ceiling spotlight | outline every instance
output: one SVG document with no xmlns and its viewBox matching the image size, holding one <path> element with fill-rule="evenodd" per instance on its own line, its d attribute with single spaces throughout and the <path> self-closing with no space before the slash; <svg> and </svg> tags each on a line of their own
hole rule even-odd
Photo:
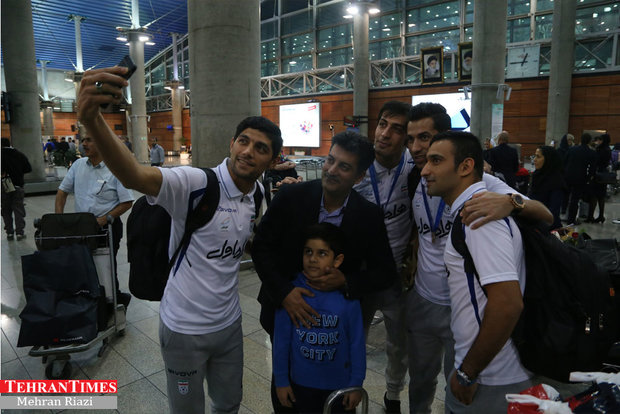
<svg viewBox="0 0 620 414">
<path fill-rule="evenodd" d="M 149 36 L 144 35 L 140 35 L 139 38 L 139 40 L 145 42 L 150 40 Z"/>
<path fill-rule="evenodd" d="M 116 40 L 124 42 L 127 42 L 127 37 L 125 36 L 119 36 L 115 38 L 117 39 Z"/>
<path fill-rule="evenodd" d="M 185 89 L 184 85 L 180 85 L 179 84 L 178 89 L 182 89 L 180 90 Z"/>
<path fill-rule="evenodd" d="M 344 14 L 343 18 L 348 19 L 352 19 L 353 17 L 353 15 L 349 14 L 345 15 Z"/>
<path fill-rule="evenodd" d="M 373 15 L 379 13 L 380 11 L 380 9 L 376 7 L 373 7 L 368 10 L 369 14 Z"/>
<path fill-rule="evenodd" d="M 145 44 L 151 46 L 155 45 L 155 42 L 150 41 L 146 41 Z"/>
<path fill-rule="evenodd" d="M 358 7 L 354 5 L 350 5 L 346 10 L 348 14 L 354 15 L 359 13 L 359 9 Z"/>
</svg>

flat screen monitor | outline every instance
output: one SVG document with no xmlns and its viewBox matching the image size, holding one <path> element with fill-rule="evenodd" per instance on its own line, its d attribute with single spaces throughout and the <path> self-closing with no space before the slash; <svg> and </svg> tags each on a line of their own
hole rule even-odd
<svg viewBox="0 0 620 414">
<path fill-rule="evenodd" d="M 458 92 L 460 93 L 452 93 L 425 95 L 420 95 L 412 96 L 412 105 L 416 105 L 420 103 L 427 102 L 438 103 L 445 107 L 448 114 L 451 118 L 452 129 L 455 130 L 470 131 L 471 97 L 471 93 L 469 93 L 468 99 L 466 99 L 464 93 Z"/>
<path fill-rule="evenodd" d="M 320 103 L 316 102 L 306 103 L 280 106 L 279 110 L 280 120 L 280 127 L 283 139 L 283 145 L 286 147 L 313 147 L 318 148 L 320 145 Z"/>
</svg>

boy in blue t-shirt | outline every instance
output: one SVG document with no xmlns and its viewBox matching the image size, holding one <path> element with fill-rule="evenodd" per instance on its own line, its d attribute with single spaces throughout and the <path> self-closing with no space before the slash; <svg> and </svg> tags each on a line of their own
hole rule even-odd
<svg viewBox="0 0 620 414">
<path fill-rule="evenodd" d="M 314 295 L 306 297 L 306 302 L 321 315 L 314 318 L 314 326 L 308 329 L 303 326 L 295 327 L 285 309 L 278 309 L 275 316 L 275 326 L 273 346 L 273 366 L 276 390 L 280 403 L 287 407 L 295 406 L 300 413 L 322 412 L 325 401 L 334 390 L 351 387 L 361 387 L 365 377 L 366 365 L 365 343 L 360 301 L 347 300 L 340 291 L 320 291 L 313 288 L 312 281 L 323 276 L 330 267 L 339 267 L 343 261 L 344 237 L 341 229 L 329 223 L 321 223 L 309 227 L 306 233 L 303 255 L 303 270 L 293 282 L 294 286 L 306 289 Z M 335 403 L 331 412 L 354 412 L 362 397 L 361 392 L 351 392 Z"/>
</svg>

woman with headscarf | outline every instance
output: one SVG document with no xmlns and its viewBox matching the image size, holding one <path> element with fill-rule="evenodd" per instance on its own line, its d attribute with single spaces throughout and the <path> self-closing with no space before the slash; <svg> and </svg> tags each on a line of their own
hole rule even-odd
<svg viewBox="0 0 620 414">
<path fill-rule="evenodd" d="M 550 210 L 554 217 L 554 221 L 551 227 L 553 229 L 561 227 L 560 216 L 560 210 L 564 194 L 565 186 L 562 163 L 559 154 L 553 147 L 547 146 L 542 146 L 536 149 L 534 160 L 535 170 L 532 175 L 532 180 L 528 196 L 532 199 L 542 202 Z"/>
<path fill-rule="evenodd" d="M 605 220 L 604 213 L 607 184 L 598 182 L 595 180 L 591 185 L 591 194 L 589 210 L 589 215 L 585 222 L 596 223 L 603 223 Z M 596 165 L 596 172 L 607 172 L 607 169 L 610 164 L 612 155 L 610 147 L 610 136 L 607 134 L 603 134 L 597 138 L 598 144 L 595 149 L 597 158 Z M 598 218 L 594 219 L 594 212 L 597 202 L 599 207 L 599 214 Z"/>
</svg>

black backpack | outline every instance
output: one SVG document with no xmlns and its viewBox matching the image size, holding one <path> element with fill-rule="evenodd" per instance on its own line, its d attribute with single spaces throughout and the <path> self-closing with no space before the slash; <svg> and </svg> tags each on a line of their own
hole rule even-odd
<svg viewBox="0 0 620 414">
<path fill-rule="evenodd" d="M 127 242 L 128 260 L 130 264 L 129 281 L 130 292 L 137 298 L 153 301 L 161 301 L 170 271 L 180 252 L 188 247 L 193 232 L 207 224 L 213 217 L 219 203 L 220 193 L 219 185 L 212 185 L 208 184 L 205 192 L 195 209 L 188 213 L 183 236 L 172 257 L 167 256 L 170 240 L 171 219 L 168 213 L 160 206 L 148 204 L 145 196 L 140 197 L 134 204 L 131 212 L 127 221 Z M 257 218 L 262 202 L 263 195 L 259 187 L 254 194 L 255 209 Z M 212 169 L 204 168 L 208 183 L 218 182 L 217 177 Z"/>
<path fill-rule="evenodd" d="M 519 217 L 514 217 L 521 234 L 524 248 L 526 271 L 526 283 L 523 299 L 524 307 L 519 320 L 512 334 L 512 339 L 519 353 L 521 363 L 532 372 L 561 381 L 567 382 L 571 371 L 599 371 L 618 333 L 619 317 L 614 301 L 615 294 L 608 273 L 598 267 L 586 252 L 564 243 L 550 233 L 545 223 L 535 223 Z M 459 212 L 454 221 L 451 232 L 451 241 L 456 251 L 464 257 L 466 273 L 473 273 L 480 283 L 470 252 L 465 243 L 464 229 Z M 492 261 L 492 253 L 487 257 Z"/>
</svg>

